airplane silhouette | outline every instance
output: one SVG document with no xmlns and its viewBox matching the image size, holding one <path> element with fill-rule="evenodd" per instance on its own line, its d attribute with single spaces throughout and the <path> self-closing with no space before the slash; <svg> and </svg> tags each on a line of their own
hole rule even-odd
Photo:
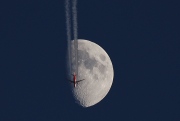
<svg viewBox="0 0 180 121">
<path fill-rule="evenodd" d="M 71 75 L 73 75 L 73 82 L 72 80 L 68 80 L 72 83 L 73 83 L 74 87 L 75 88 L 78 83 L 86 79 L 78 80 L 76 80 L 76 76 L 75 72 Z"/>
</svg>

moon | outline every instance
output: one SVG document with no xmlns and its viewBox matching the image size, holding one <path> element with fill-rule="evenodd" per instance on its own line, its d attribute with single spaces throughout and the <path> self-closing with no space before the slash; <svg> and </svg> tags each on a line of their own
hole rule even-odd
<svg viewBox="0 0 180 121">
<path fill-rule="evenodd" d="M 87 40 L 82 39 L 78 39 L 78 73 L 77 80 L 86 79 L 76 84 L 78 85 L 74 88 L 72 84 L 70 83 L 73 95 L 75 99 L 78 104 L 84 107 L 89 107 L 94 105 L 101 101 L 107 94 L 111 88 L 114 76 L 114 72 L 112 63 L 109 56 L 108 55 L 102 47 L 95 43 Z M 71 62 L 72 69 L 70 73 L 69 68 L 68 70 L 68 78 L 72 80 L 72 74 L 76 67 L 74 53 L 74 41 L 71 41 L 72 55 L 72 56 L 71 60 L 67 60 L 67 62 Z"/>
</svg>

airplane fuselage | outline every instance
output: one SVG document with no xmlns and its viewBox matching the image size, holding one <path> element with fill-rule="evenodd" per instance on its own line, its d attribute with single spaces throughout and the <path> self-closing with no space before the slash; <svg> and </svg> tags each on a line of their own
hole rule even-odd
<svg viewBox="0 0 180 121">
<path fill-rule="evenodd" d="M 74 87 L 76 87 L 76 75 L 74 73 L 73 76 Z"/>
</svg>

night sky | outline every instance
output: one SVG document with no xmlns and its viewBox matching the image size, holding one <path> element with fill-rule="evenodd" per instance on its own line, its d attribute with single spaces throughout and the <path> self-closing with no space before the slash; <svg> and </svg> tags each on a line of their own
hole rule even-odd
<svg viewBox="0 0 180 121">
<path fill-rule="evenodd" d="M 114 78 L 112 86 L 106 97 L 100 103 L 88 108 L 84 108 L 75 103 L 66 76 L 65 58 L 66 54 L 67 44 L 64 3 L 64 0 L 2 0 L 0 3 L 0 103 L 0 121 L 95 121 L 175 121 L 180 121 L 180 47 L 179 4 L 177 0 L 172 1 L 144 0 L 78 0 L 78 38 L 92 41 L 104 48 L 109 55 L 112 61 L 114 69 Z"/>
</svg>

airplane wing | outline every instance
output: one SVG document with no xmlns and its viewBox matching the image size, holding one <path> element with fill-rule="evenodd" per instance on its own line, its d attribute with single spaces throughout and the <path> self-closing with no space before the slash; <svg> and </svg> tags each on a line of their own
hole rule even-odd
<svg viewBox="0 0 180 121">
<path fill-rule="evenodd" d="M 81 80 L 76 81 L 77 83 L 86 79 L 83 79 Z"/>
<path fill-rule="evenodd" d="M 67 81 L 71 81 L 69 82 L 74 83 L 73 81 L 69 80 Z"/>
</svg>

